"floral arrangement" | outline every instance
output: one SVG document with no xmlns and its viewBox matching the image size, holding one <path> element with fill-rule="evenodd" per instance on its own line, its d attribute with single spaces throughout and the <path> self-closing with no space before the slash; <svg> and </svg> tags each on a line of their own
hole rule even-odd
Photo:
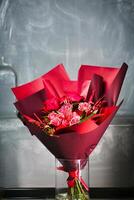
<svg viewBox="0 0 134 200">
<path fill-rule="evenodd" d="M 58 133 L 61 129 L 72 126 L 76 124 L 82 123 L 84 121 L 90 118 L 93 120 L 96 120 L 96 124 L 98 119 L 102 116 L 101 111 L 105 104 L 106 106 L 106 101 L 102 98 L 98 100 L 98 101 L 94 103 L 90 100 L 89 102 L 86 102 L 84 98 L 76 93 L 69 93 L 65 96 L 60 99 L 54 97 L 45 101 L 44 100 L 44 105 L 41 112 L 40 117 L 35 113 L 34 114 L 36 120 L 32 119 L 30 119 L 27 115 L 23 115 L 24 119 L 29 121 L 42 129 L 46 135 L 47 134 L 53 136 Z"/>
<path fill-rule="evenodd" d="M 64 66 L 60 64 L 47 73 L 29 83 L 13 88 L 12 89 L 17 99 L 15 105 L 19 112 L 19 117 L 28 128 L 32 135 L 35 135 L 57 159 L 66 159 L 71 160 L 66 163 L 62 161 L 60 170 L 67 172 L 69 176 L 67 180 L 68 186 L 68 193 L 67 199 L 81 199 L 83 200 L 88 199 L 87 192 L 88 188 L 80 175 L 79 171 L 76 166 L 74 160 L 78 159 L 82 159 L 81 166 L 82 170 L 86 164 L 88 156 L 89 156 L 99 142 L 102 136 L 122 103 L 116 105 L 120 91 L 127 69 L 127 64 L 124 63 L 120 68 L 116 67 L 107 67 L 83 65 L 80 67 L 78 75 L 78 80 L 72 81 L 65 70 Z"/>
</svg>

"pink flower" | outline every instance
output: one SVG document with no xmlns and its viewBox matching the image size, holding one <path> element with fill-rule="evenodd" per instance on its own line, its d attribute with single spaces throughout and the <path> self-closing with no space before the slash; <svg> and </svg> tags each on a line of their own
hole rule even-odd
<svg viewBox="0 0 134 200">
<path fill-rule="evenodd" d="M 58 118 L 54 118 L 50 121 L 50 125 L 51 124 L 55 126 L 60 126 L 61 122 L 61 119 L 57 117 Z"/>
<path fill-rule="evenodd" d="M 70 127 L 71 126 L 80 122 L 80 116 L 75 112 L 73 112 L 72 115 L 72 117 L 69 123 Z"/>
<path fill-rule="evenodd" d="M 66 111 L 72 110 L 72 106 L 73 108 L 72 104 L 68 103 L 64 104 L 61 108 L 61 109 L 63 112 Z"/>
<path fill-rule="evenodd" d="M 59 114 L 58 114 L 53 111 L 54 112 L 51 112 L 48 116 L 49 120 L 50 120 L 49 124 L 51 124 L 55 126 L 59 126 L 61 124 L 62 120 L 62 119 Z"/>
<path fill-rule="evenodd" d="M 69 121 L 70 120 L 72 115 L 72 111 L 73 105 L 69 103 L 67 103 L 62 106 L 61 107 L 58 111 L 58 112 L 63 114 L 64 115 L 64 119 L 65 118 Z"/>
<path fill-rule="evenodd" d="M 52 112 L 48 114 L 49 121 L 50 120 L 52 120 L 58 116 L 58 114 L 56 112 L 52 111 Z"/>
<path fill-rule="evenodd" d="M 80 104 L 79 102 L 78 110 L 83 111 L 81 112 L 85 111 L 86 113 L 91 110 L 91 104 L 86 102 L 81 102 Z"/>
<path fill-rule="evenodd" d="M 80 118 L 81 118 L 79 114 L 76 112 L 74 112 L 72 111 L 73 105 L 69 103 L 65 103 L 67 104 L 63 104 L 59 110 L 57 112 L 53 111 L 52 112 L 48 114 L 49 124 L 52 125 L 56 126 L 58 129 L 63 128 L 69 126 L 71 126 L 80 122 Z"/>
<path fill-rule="evenodd" d="M 59 105 L 59 100 L 56 98 L 52 98 L 47 100 L 44 102 L 44 105 L 43 110 L 47 112 L 50 111 L 59 109 L 60 103 Z"/>
</svg>

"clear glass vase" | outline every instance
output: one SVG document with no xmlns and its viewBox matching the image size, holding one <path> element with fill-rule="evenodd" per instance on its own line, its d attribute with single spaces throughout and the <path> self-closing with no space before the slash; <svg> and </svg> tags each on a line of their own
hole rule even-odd
<svg viewBox="0 0 134 200">
<path fill-rule="evenodd" d="M 58 200 L 89 200 L 89 168 L 88 159 L 78 159 L 74 160 L 62 159 L 56 159 L 55 164 L 55 172 L 56 170 L 55 177 L 55 199 Z"/>
</svg>

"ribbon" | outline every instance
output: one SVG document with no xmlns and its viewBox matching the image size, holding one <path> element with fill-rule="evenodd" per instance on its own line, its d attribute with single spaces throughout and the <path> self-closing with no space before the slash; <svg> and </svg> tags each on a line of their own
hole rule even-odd
<svg viewBox="0 0 134 200">
<path fill-rule="evenodd" d="M 69 175 L 67 179 L 67 183 L 69 188 L 76 186 L 75 185 L 75 180 L 78 179 L 83 186 L 88 192 L 89 190 L 89 188 L 85 182 L 82 178 L 81 174 L 80 176 L 80 171 L 79 170 L 69 171 L 69 172 L 65 170 L 63 166 L 59 167 L 57 167 L 57 169 L 65 172 L 68 172 Z"/>
</svg>

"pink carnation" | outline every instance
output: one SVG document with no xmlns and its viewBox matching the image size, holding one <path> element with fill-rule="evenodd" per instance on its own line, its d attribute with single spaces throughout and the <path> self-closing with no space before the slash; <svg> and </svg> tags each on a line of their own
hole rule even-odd
<svg viewBox="0 0 134 200">
<path fill-rule="evenodd" d="M 72 104 L 68 103 L 64 104 L 63 104 L 59 110 L 59 112 L 64 113 L 65 113 L 72 110 L 72 106 L 73 108 Z"/>
<path fill-rule="evenodd" d="M 52 120 L 57 117 L 58 117 L 58 114 L 56 112 L 52 111 L 52 112 L 48 114 L 48 118 L 51 120 Z"/>
<path fill-rule="evenodd" d="M 64 104 L 59 110 L 58 109 L 59 113 L 63 114 L 65 119 L 68 121 L 71 119 L 72 115 L 72 106 L 73 108 L 72 104 L 68 103 Z"/>
<path fill-rule="evenodd" d="M 54 118 L 50 121 L 50 125 L 51 124 L 55 126 L 60 126 L 61 122 L 61 119 L 57 117 L 58 118 Z"/>
<path fill-rule="evenodd" d="M 50 121 L 49 123 L 55 126 L 59 126 L 61 123 L 62 119 L 60 115 L 54 112 L 51 112 L 48 116 L 48 117 Z"/>
<path fill-rule="evenodd" d="M 69 123 L 70 127 L 71 126 L 80 122 L 80 116 L 75 112 L 73 112 L 72 115 L 72 117 Z"/>
<path fill-rule="evenodd" d="M 90 104 L 86 102 L 81 102 L 80 104 L 79 102 L 78 110 L 82 111 L 83 113 L 83 111 L 87 112 L 91 110 L 91 104 Z"/>
</svg>

